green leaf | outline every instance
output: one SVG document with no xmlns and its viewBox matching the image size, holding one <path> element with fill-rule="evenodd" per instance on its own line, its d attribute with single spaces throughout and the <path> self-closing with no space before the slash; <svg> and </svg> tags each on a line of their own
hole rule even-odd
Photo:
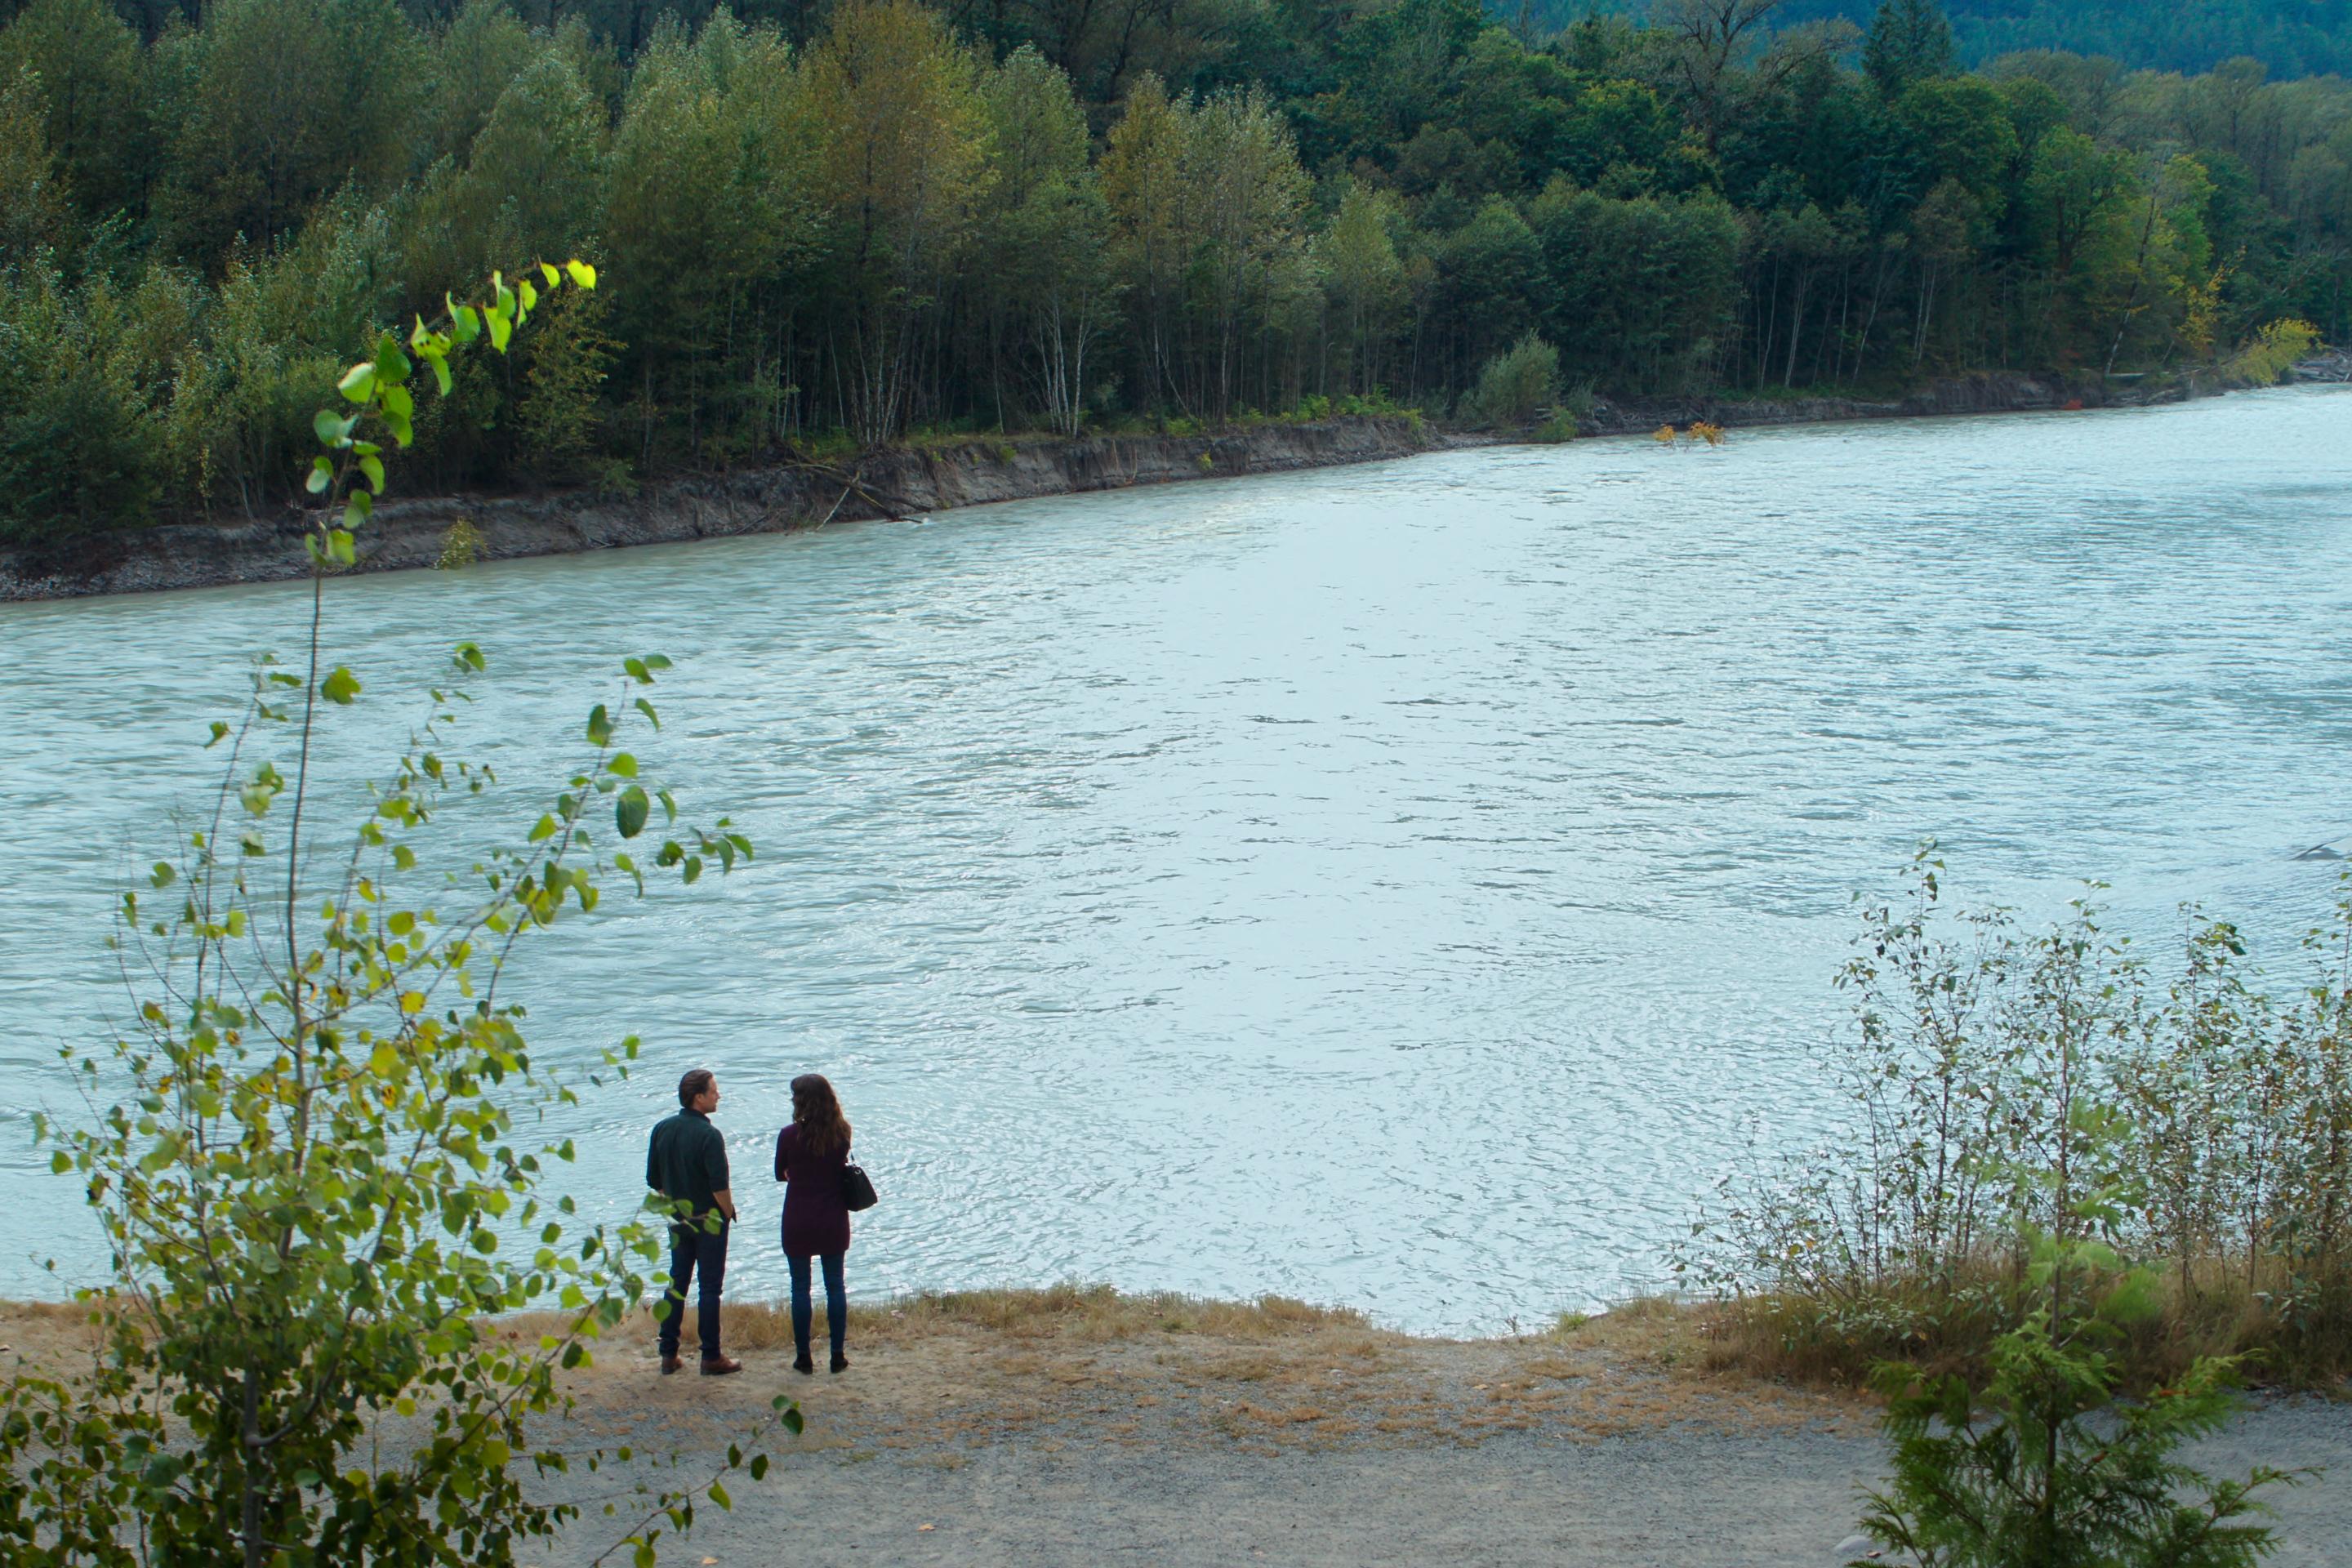
<svg viewBox="0 0 2352 1568">
<path fill-rule="evenodd" d="M 640 698 L 635 701 L 634 706 L 645 715 L 657 732 L 661 727 L 659 717 L 654 706 L 646 700 Z"/>
<path fill-rule="evenodd" d="M 591 743 L 601 747 L 609 743 L 613 733 L 611 720 L 604 705 L 598 704 L 591 710 L 586 726 L 586 737 Z"/>
<path fill-rule="evenodd" d="M 445 397 L 451 393 L 454 383 L 444 354 L 433 353 L 426 356 L 435 374 L 438 393 Z"/>
<path fill-rule="evenodd" d="M 509 315 L 493 307 L 486 314 L 487 324 L 494 348 L 500 353 L 506 352 L 511 338 L 512 325 Z"/>
<path fill-rule="evenodd" d="M 365 489 L 356 489 L 347 499 L 342 519 L 343 526 L 348 529 L 357 529 L 365 523 L 372 513 L 373 499 Z"/>
<path fill-rule="evenodd" d="M 403 386 L 393 384 L 381 387 L 379 395 L 380 401 L 388 418 L 404 421 L 414 416 L 414 396 Z"/>
<path fill-rule="evenodd" d="M 355 548 L 352 535 L 348 530 L 339 528 L 329 531 L 328 551 L 331 557 L 336 563 L 348 567 L 355 564 Z"/>
<path fill-rule="evenodd" d="M 330 410 L 320 410 L 314 417 L 313 431 L 323 445 L 339 449 L 349 445 L 351 432 L 357 423 L 357 416 L 339 417 Z"/>
<path fill-rule="evenodd" d="M 528 834 L 529 841 L 536 843 L 543 841 L 551 837 L 559 830 L 560 825 L 556 817 L 551 815 L 544 815 Z"/>
<path fill-rule="evenodd" d="M 723 1510 L 731 1511 L 731 1500 L 722 1484 L 715 1480 L 709 1484 L 709 1494 L 710 1500 Z"/>
<path fill-rule="evenodd" d="M 457 341 L 460 343 L 470 342 L 479 336 L 482 329 L 479 312 L 471 305 L 458 305 L 446 297 Z"/>
<path fill-rule="evenodd" d="M 379 457 L 366 456 L 359 458 L 359 466 L 375 495 L 382 496 L 386 483 L 384 468 Z"/>
<path fill-rule="evenodd" d="M 344 667 L 338 666 L 325 678 L 320 687 L 320 694 L 327 700 L 339 705 L 350 705 L 362 689 L 361 682 Z"/>
<path fill-rule="evenodd" d="M 618 776 L 635 778 L 638 773 L 638 763 L 632 753 L 621 752 L 613 756 L 605 764 L 607 771 Z"/>
<path fill-rule="evenodd" d="M 562 276 L 552 264 L 542 261 L 537 264 L 550 289 L 561 287 Z"/>
<path fill-rule="evenodd" d="M 329 489 L 333 479 L 333 463 L 327 458 L 320 456 L 313 458 L 311 470 L 306 480 L 306 489 L 311 494 L 324 494 Z"/>
<path fill-rule="evenodd" d="M 593 266 L 578 258 L 572 258 L 565 263 L 565 269 L 574 284 L 583 289 L 593 290 L 597 284 L 597 273 Z"/>
<path fill-rule="evenodd" d="M 362 363 L 351 366 L 338 383 L 338 390 L 346 400 L 354 404 L 365 404 L 375 390 L 377 379 L 376 366 L 372 363 Z"/>
<path fill-rule="evenodd" d="M 215 721 L 210 723 L 210 737 L 205 744 L 208 748 L 226 737 L 232 728 L 226 721 Z"/>
<path fill-rule="evenodd" d="M 538 298 L 537 289 L 527 279 L 518 279 L 514 286 L 520 306 L 518 320 L 536 308 Z"/>
<path fill-rule="evenodd" d="M 615 818 L 618 832 L 624 839 L 635 838 L 643 829 L 648 817 L 651 803 L 644 788 L 633 784 L 621 793 L 616 803 Z"/>
</svg>

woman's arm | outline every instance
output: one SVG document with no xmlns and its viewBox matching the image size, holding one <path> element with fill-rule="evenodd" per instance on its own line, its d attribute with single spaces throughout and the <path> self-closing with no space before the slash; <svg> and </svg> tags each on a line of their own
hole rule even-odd
<svg viewBox="0 0 2352 1568">
<path fill-rule="evenodd" d="M 786 1143 L 791 1129 L 788 1125 L 779 1132 L 774 1157 L 774 1171 L 775 1180 L 781 1183 L 789 1181 Z"/>
</svg>

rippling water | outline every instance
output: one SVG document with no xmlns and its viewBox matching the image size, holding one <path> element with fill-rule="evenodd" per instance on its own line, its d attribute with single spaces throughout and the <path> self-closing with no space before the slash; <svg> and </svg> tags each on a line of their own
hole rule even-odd
<svg viewBox="0 0 2352 1568">
<path fill-rule="evenodd" d="M 509 781 L 545 776 L 621 652 L 668 652 L 663 770 L 703 813 L 732 812 L 761 848 L 748 874 L 631 904 L 542 948 L 517 978 L 541 1048 L 583 1057 L 630 1029 L 651 1044 L 651 1071 L 582 1108 L 583 1201 L 634 1204 L 645 1131 L 684 1066 L 714 1065 L 750 1221 L 730 1266 L 740 1289 L 780 1289 L 766 1151 L 798 1070 L 834 1077 L 884 1196 L 852 1253 L 856 1290 L 1063 1279 L 1350 1302 L 1416 1329 L 1490 1329 L 1658 1282 L 1661 1246 L 1751 1129 L 1769 1144 L 1809 1139 L 1827 1110 L 1813 1055 L 1844 1020 L 1832 985 L 1857 889 L 1888 887 L 1922 835 L 1943 841 L 1963 891 L 2047 910 L 2098 875 L 2124 923 L 2160 936 L 2178 900 L 2200 897 L 2276 943 L 2325 909 L 2336 868 L 2289 857 L 2352 826 L 2352 392 L 2309 389 L 2128 412 L 1736 433 L 1721 451 L 1664 450 L 1644 440 L 1462 452 L 1365 468 L 975 509 L 929 521 L 351 581 L 332 587 L 328 634 L 370 689 L 327 733 L 327 766 L 347 783 L 381 769 L 448 640 L 473 635 L 494 661 L 466 732 Z M 235 705 L 249 650 L 298 644 L 302 594 L 272 586 L 0 609 L 8 667 L 0 828 L 10 893 L 0 924 L 0 1294 L 54 1292 L 34 1258 L 84 1276 L 102 1256 L 72 1183 L 38 1173 L 26 1113 L 71 1101 L 51 1052 L 119 1006 L 100 942 L 121 868 L 159 848 L 168 809 L 201 789 L 204 722 Z"/>
</svg>

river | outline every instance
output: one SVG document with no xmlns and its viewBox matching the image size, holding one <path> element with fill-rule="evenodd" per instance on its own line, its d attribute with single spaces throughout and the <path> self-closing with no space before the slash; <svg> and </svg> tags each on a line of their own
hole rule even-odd
<svg viewBox="0 0 2352 1568">
<path fill-rule="evenodd" d="M 698 814 L 731 813 L 760 846 L 754 868 L 608 910 L 539 950 L 514 979 L 541 1052 L 580 1061 L 628 1029 L 649 1042 L 649 1070 L 580 1107 L 574 1192 L 599 1212 L 635 1202 L 645 1131 L 687 1065 L 715 1067 L 746 1213 L 730 1290 L 781 1289 L 767 1150 L 798 1070 L 835 1079 L 882 1195 L 851 1254 L 855 1292 L 1077 1278 L 1225 1295 L 1276 1291 L 1359 1306 L 1411 1329 L 1489 1331 L 1653 1286 L 1693 1200 L 1748 1144 L 1801 1145 L 1830 1110 L 1817 1056 L 1848 1025 L 1832 979 L 1852 929 L 1851 895 L 1892 887 L 1918 839 L 1941 841 L 1958 893 L 2046 913 L 2097 876 L 2121 925 L 2161 941 L 2189 898 L 2237 917 L 2274 953 L 2327 908 L 2338 868 L 2293 855 L 2352 826 L 2352 389 L 2297 389 L 2154 409 L 1736 432 L 1716 451 L 1625 440 L 1459 451 L 1358 468 L 978 508 L 929 520 L 337 582 L 326 637 L 369 691 L 324 731 L 322 765 L 345 791 L 388 759 L 446 644 L 471 636 L 492 659 L 461 734 L 500 772 L 522 823 L 622 653 L 667 652 L 660 768 Z M 111 894 L 205 786 L 204 725 L 234 709 L 249 651 L 298 646 L 305 592 L 274 585 L 0 607 L 7 671 L 0 834 L 9 890 L 0 932 L 0 1294 L 54 1295 L 103 1260 L 79 1193 L 31 1148 L 28 1112 L 75 1103 L 53 1053 L 123 1009 L 102 944 Z"/>
</svg>

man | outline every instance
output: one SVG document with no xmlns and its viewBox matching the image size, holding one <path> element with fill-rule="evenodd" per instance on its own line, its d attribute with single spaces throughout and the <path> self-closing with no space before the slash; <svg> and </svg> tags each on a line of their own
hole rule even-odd
<svg viewBox="0 0 2352 1568">
<path fill-rule="evenodd" d="M 656 1313 L 663 1375 L 680 1370 L 680 1343 L 687 1282 L 698 1276 L 698 1322 L 702 1374 L 721 1375 L 740 1371 L 742 1363 L 723 1355 L 720 1346 L 720 1300 L 730 1226 L 736 1218 L 723 1136 L 708 1120 L 721 1098 L 711 1071 L 699 1068 L 686 1073 L 677 1088 L 681 1111 L 659 1122 L 651 1133 L 646 1182 L 673 1212 L 671 1237 L 671 1283 Z"/>
</svg>

